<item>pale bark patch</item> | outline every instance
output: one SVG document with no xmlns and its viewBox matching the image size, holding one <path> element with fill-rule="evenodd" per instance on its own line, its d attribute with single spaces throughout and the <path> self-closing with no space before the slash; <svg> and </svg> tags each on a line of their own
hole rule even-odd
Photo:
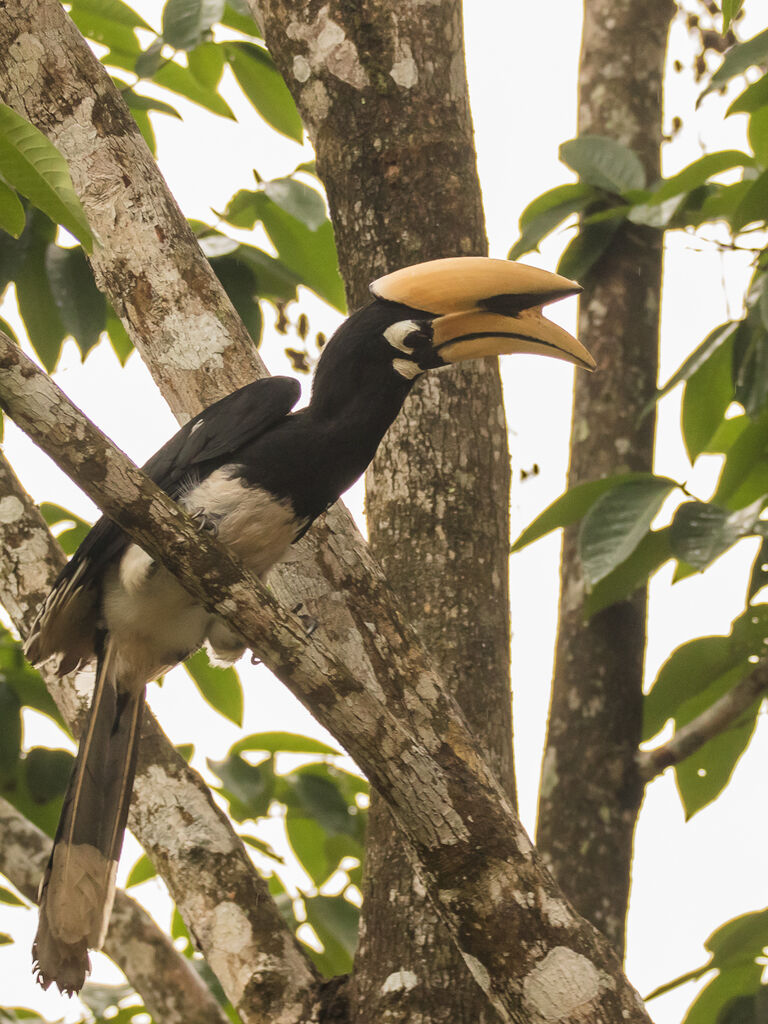
<svg viewBox="0 0 768 1024">
<path fill-rule="evenodd" d="M 249 920 L 240 908 L 232 902 L 226 902 L 219 905 L 214 912 L 210 931 L 211 947 L 215 953 L 211 957 L 211 964 L 228 993 L 234 993 L 238 1002 L 252 976 L 252 962 L 255 953 L 253 932 Z"/>
<path fill-rule="evenodd" d="M 233 844 L 228 835 L 213 827 L 207 801 L 203 793 L 191 789 L 184 780 L 175 780 L 153 765 L 144 776 L 138 775 L 134 788 L 148 801 L 151 792 L 153 801 L 152 814 L 148 815 L 141 838 L 145 844 L 167 845 L 169 836 L 176 836 L 178 852 L 193 845 L 221 854 L 232 853 Z"/>
<path fill-rule="evenodd" d="M 329 17 L 329 6 L 325 5 L 320 11 L 312 24 L 291 21 L 286 28 L 286 34 L 291 40 L 304 42 L 309 50 L 307 59 L 311 70 L 317 73 L 323 70 L 356 89 L 360 90 L 369 85 L 368 76 L 360 62 L 357 50 L 353 42 L 348 39 L 342 26 Z"/>
<path fill-rule="evenodd" d="M 386 994 L 398 992 L 409 991 L 416 987 L 418 983 L 418 978 L 414 972 L 406 970 L 400 970 L 389 975 L 381 987 L 382 994 Z"/>
<path fill-rule="evenodd" d="M 568 1018 L 587 1008 L 596 1001 L 606 981 L 591 961 L 570 949 L 561 946 L 553 948 L 542 961 L 530 972 L 523 985 L 525 1003 L 531 1014 L 531 1024 L 550 1024 Z"/>
<path fill-rule="evenodd" d="M 23 515 L 24 507 L 19 499 L 12 495 L 0 500 L 0 521 L 4 524 L 9 525 L 19 519 Z"/>
</svg>

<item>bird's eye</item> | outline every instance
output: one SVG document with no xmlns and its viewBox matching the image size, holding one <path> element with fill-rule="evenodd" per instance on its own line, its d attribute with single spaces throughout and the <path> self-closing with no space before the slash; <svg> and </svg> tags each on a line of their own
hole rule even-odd
<svg viewBox="0 0 768 1024">
<path fill-rule="evenodd" d="M 396 322 L 384 330 L 383 334 L 388 343 L 394 348 L 408 355 L 412 354 L 414 350 L 431 341 L 431 333 L 428 325 L 412 320 Z"/>
</svg>

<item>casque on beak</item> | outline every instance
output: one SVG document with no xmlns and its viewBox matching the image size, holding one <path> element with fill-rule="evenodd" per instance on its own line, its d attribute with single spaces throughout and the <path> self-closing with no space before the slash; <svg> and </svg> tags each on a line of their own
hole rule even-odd
<svg viewBox="0 0 768 1024">
<path fill-rule="evenodd" d="M 433 346 L 443 361 L 452 363 L 484 356 L 526 352 L 547 355 L 593 370 L 596 364 L 587 350 L 566 331 L 543 316 L 542 305 L 582 291 L 578 284 L 556 274 L 522 264 L 483 257 L 463 257 L 436 260 L 399 270 L 374 282 L 369 289 L 376 298 L 400 303 L 432 315 Z"/>
</svg>

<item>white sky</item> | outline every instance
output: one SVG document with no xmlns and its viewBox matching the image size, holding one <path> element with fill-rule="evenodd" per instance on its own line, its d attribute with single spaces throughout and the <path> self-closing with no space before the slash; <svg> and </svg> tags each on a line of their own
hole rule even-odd
<svg viewBox="0 0 768 1024">
<path fill-rule="evenodd" d="M 637 834 L 627 961 L 629 976 L 641 993 L 704 962 L 703 939 L 731 916 L 760 908 L 766 903 L 762 810 L 768 763 L 765 720 L 724 795 L 686 825 L 670 771 L 649 788 Z M 582 6 L 572 0 L 541 0 L 536 4 L 500 4 L 492 0 L 471 0 L 466 6 L 467 62 L 491 255 L 503 257 L 517 236 L 517 220 L 526 203 L 546 189 L 573 178 L 557 159 L 558 144 L 575 134 L 577 69 Z M 241 121 L 234 125 L 174 99 L 186 122 L 155 116 L 161 168 L 187 216 L 206 218 L 240 187 L 250 187 L 253 166 L 265 179 L 287 173 L 306 156 L 298 146 L 266 129 L 232 89 L 229 98 Z M 532 831 L 554 644 L 558 538 L 549 538 L 513 558 L 513 672 L 517 769 L 523 822 Z M 512 500 L 513 537 L 562 490 L 567 462 L 567 436 L 572 372 L 564 363 L 518 356 L 504 362 L 504 381 L 514 469 L 539 465 L 542 473 L 514 486 Z M 712 327 L 738 312 L 748 270 L 747 261 L 677 234 L 666 237 L 661 380 L 665 380 Z M 175 422 L 136 355 L 123 372 L 106 344 L 81 365 L 71 341 L 56 380 L 72 399 L 140 464 L 175 428 Z M 744 601 L 739 587 L 750 548 L 748 543 L 719 561 L 704 575 L 671 587 L 668 568 L 653 583 L 647 673 L 650 682 L 671 649 L 698 634 L 724 632 Z M 667 86 L 667 124 L 675 113 L 686 117 L 686 128 L 664 154 L 665 174 L 673 173 L 705 151 L 744 145 L 744 118 L 718 119 L 722 106 L 714 96 L 693 119 L 692 111 L 699 88 L 678 74 Z M 242 733 L 209 711 L 181 670 L 150 691 L 150 703 L 173 742 L 202 742 L 205 756 L 219 759 Z M 74 1015 L 65 999 L 32 985 L 28 954 L 35 923 L 32 914 L 4 909 L 0 930 L 12 932 L 19 944 L 0 950 L 1 1004 L 36 1007 L 51 1019 Z M 245 733 L 277 728 L 323 735 L 322 730 L 280 685 L 249 665 L 243 672 L 246 695 Z M 95 515 L 89 501 L 8 423 L 5 450 L 36 500 L 54 500 L 88 517 Z M 717 466 L 713 460 L 693 477 L 677 433 L 680 395 L 672 395 L 662 406 L 657 471 L 692 483 L 700 497 L 707 497 Z M 696 990 L 690 985 L 648 1005 L 657 1024 L 677 1024 Z M 301 301 L 314 329 L 333 330 L 340 317 L 306 292 Z M 169 906 L 157 881 L 134 890 L 166 926 Z M 271 370 L 286 373 L 281 340 L 270 335 L 261 350 Z M 62 745 L 59 732 L 36 718 L 28 730 L 29 742 Z M 525 260 L 553 269 L 563 245 L 562 235 Z M 768 19 L 750 3 L 742 33 L 747 37 L 764 28 Z M 552 308 L 552 315 L 573 331 L 575 301 Z M 679 25 L 673 31 L 672 53 L 685 59 L 691 50 Z M 150 22 L 158 22 L 159 2 L 135 3 Z M 363 492 L 358 484 L 347 501 L 360 516 Z M 130 867 L 139 853 L 133 840 L 126 847 L 124 866 Z M 96 980 L 117 979 L 115 970 L 101 967 Z M 7 302 L 1 315 L 14 321 Z"/>
</svg>

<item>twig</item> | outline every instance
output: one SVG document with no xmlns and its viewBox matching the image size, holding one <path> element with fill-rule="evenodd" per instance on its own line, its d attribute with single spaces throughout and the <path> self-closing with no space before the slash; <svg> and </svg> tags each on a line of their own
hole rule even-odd
<svg viewBox="0 0 768 1024">
<path fill-rule="evenodd" d="M 768 672 L 763 665 L 740 682 L 692 721 L 678 729 L 668 742 L 654 749 L 639 752 L 637 756 L 638 773 L 647 784 L 668 767 L 678 764 L 702 747 L 707 742 L 727 729 L 760 697 L 768 692 Z"/>
</svg>

